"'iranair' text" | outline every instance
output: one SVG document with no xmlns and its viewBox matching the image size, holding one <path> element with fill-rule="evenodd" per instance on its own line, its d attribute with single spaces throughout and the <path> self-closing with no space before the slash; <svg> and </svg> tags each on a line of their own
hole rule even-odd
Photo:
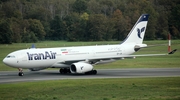
<svg viewBox="0 0 180 100">
<path fill-rule="evenodd" d="M 56 52 L 52 52 L 52 51 L 49 52 L 45 51 L 45 53 L 32 53 L 32 54 L 28 52 L 27 51 L 28 59 L 29 60 L 42 60 L 51 59 L 55 59 L 56 57 Z"/>
</svg>

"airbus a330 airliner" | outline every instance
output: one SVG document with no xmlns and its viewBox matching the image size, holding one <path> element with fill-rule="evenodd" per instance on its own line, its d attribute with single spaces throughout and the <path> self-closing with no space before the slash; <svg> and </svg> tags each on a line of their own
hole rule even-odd
<svg viewBox="0 0 180 100">
<path fill-rule="evenodd" d="M 45 48 L 24 49 L 22 50 L 15 51 L 9 54 L 3 59 L 3 63 L 9 66 L 20 69 L 19 70 L 19 76 L 23 76 L 24 74 L 22 70 L 22 68 L 30 69 L 31 71 L 35 71 L 42 70 L 48 68 L 60 68 L 59 72 L 64 74 L 66 73 L 87 74 L 97 74 L 97 70 L 94 70 L 93 65 L 107 63 L 126 58 L 133 58 L 137 56 L 151 56 L 166 55 L 174 53 L 176 50 L 166 54 L 154 54 L 134 55 L 130 55 L 142 48 L 147 47 L 147 45 L 142 43 L 144 42 L 143 41 L 145 33 L 147 26 L 149 15 L 147 14 L 142 14 L 126 38 L 122 43 L 115 45 L 110 45 L 90 46 L 70 47 Z"/>
</svg>

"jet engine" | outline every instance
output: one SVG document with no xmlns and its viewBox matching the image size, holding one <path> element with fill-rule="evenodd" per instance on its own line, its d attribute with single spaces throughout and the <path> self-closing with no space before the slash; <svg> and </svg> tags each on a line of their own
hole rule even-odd
<svg viewBox="0 0 180 100">
<path fill-rule="evenodd" d="M 83 73 L 89 72 L 93 70 L 93 66 L 91 64 L 80 62 L 76 63 L 73 63 L 70 68 L 71 73 L 80 73 L 78 74 Z"/>
</svg>

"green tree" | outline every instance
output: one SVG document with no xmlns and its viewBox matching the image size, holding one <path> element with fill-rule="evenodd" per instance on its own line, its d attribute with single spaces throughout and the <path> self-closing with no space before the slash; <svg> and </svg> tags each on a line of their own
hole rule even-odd
<svg viewBox="0 0 180 100">
<path fill-rule="evenodd" d="M 0 31 L 1 29 L 0 34 L 0 43 L 5 44 L 11 44 L 12 42 L 12 33 L 13 35 L 9 22 L 10 24 L 10 20 L 8 19 L 4 20 L 4 19 L 0 21 Z"/>
<path fill-rule="evenodd" d="M 101 14 L 93 14 L 95 15 L 91 15 L 88 22 L 88 28 L 89 34 L 88 32 L 89 38 L 89 40 L 92 41 L 101 41 L 105 39 L 103 38 L 106 32 L 105 33 L 106 29 L 105 31 L 106 28 L 105 23 L 106 25 L 106 20 L 107 20 L 105 16 Z"/>
<path fill-rule="evenodd" d="M 81 30 L 80 25 L 80 16 L 76 13 L 74 13 L 70 16 L 68 16 L 64 19 L 66 30 L 65 29 L 67 36 L 67 40 L 70 41 L 80 41 L 80 40 L 83 35 L 84 34 L 80 32 L 80 28 Z"/>
<path fill-rule="evenodd" d="M 49 35 L 52 40 L 65 40 L 66 38 L 64 31 L 65 33 L 65 28 L 63 22 L 59 16 L 56 16 L 52 21 L 50 25 L 51 25 L 51 34 Z"/>
<path fill-rule="evenodd" d="M 173 37 L 176 38 L 180 38 L 180 18 L 179 20 L 180 12 L 180 4 L 176 4 L 178 5 L 175 5 L 175 7 L 173 7 L 169 21 L 170 22 L 169 27 L 170 32 Z"/>
<path fill-rule="evenodd" d="M 44 38 L 46 34 L 46 31 L 45 33 L 44 28 L 42 24 L 39 20 L 35 19 L 30 19 L 28 20 L 29 24 L 29 28 L 30 32 L 32 31 L 38 39 L 39 40 L 44 40 Z"/>
<path fill-rule="evenodd" d="M 158 17 L 157 21 L 156 25 L 157 23 L 156 27 L 157 25 L 156 30 L 156 38 L 159 39 L 167 39 L 168 37 L 169 32 L 168 25 L 168 16 L 166 16 L 166 13 L 161 13 Z"/>
<path fill-rule="evenodd" d="M 22 26 L 21 28 L 22 20 L 20 20 L 16 18 L 12 17 L 11 20 L 11 27 L 13 32 L 13 36 L 12 41 L 16 43 L 18 43 L 23 42 L 21 40 Z"/>
<path fill-rule="evenodd" d="M 163 39 L 167 39 L 167 34 L 171 32 L 172 38 L 180 39 L 180 22 L 179 18 L 180 14 L 180 0 L 44 0 L 0 0 L 0 16 L 1 24 L 4 24 L 7 19 L 9 20 L 10 29 L 12 32 L 11 37 L 11 42 L 27 42 L 40 40 L 44 40 L 44 36 L 47 39 L 51 39 L 75 41 L 85 41 L 92 40 L 90 41 L 99 40 L 123 40 L 127 35 L 141 14 L 146 13 L 150 14 L 149 20 L 145 37 L 146 40 L 158 39 L 159 38 Z M 1 32 L 1 37 L 7 35 Z M 6 27 L 1 26 L 3 30 Z M 59 18 L 55 17 L 59 15 Z"/>
<path fill-rule="evenodd" d="M 26 15 L 25 18 L 30 19 L 36 19 L 42 21 L 47 21 L 51 19 L 50 14 L 50 12 L 48 10 L 41 6 L 35 6 L 30 8 L 28 9 L 30 10 L 28 10 Z"/>
<path fill-rule="evenodd" d="M 79 27 L 79 31 L 78 32 L 80 33 L 78 33 L 81 37 L 80 36 L 80 41 L 87 41 L 89 37 L 88 38 L 88 33 L 87 29 L 88 31 L 87 27 L 88 23 L 87 23 L 89 19 L 89 14 L 85 12 L 86 13 L 84 13 L 80 16 L 80 20 L 79 24 L 80 22 Z"/>
<path fill-rule="evenodd" d="M 126 25 L 127 27 L 126 21 L 122 14 L 122 12 L 118 9 L 115 11 L 114 12 L 112 16 L 112 19 L 115 24 L 114 29 L 115 27 L 115 33 L 113 37 L 113 39 L 117 40 L 121 40 L 125 38 L 126 34 L 125 35 L 126 31 Z"/>
<path fill-rule="evenodd" d="M 90 0 L 87 4 L 87 8 L 89 9 L 87 9 L 90 14 L 97 14 L 101 13 L 101 9 L 99 1 L 98 3 L 97 0 Z"/>
<path fill-rule="evenodd" d="M 79 13 L 79 15 L 87 10 L 87 2 L 84 0 L 76 0 L 72 6 L 73 10 L 78 13 Z"/>
<path fill-rule="evenodd" d="M 150 3 L 144 10 L 144 12 L 148 12 L 150 15 L 148 23 L 146 32 L 145 39 L 149 40 L 153 40 L 157 38 L 156 35 L 157 29 L 156 31 L 157 25 L 157 23 L 158 15 L 154 8 L 151 6 L 150 7 Z"/>
<path fill-rule="evenodd" d="M 38 40 L 34 33 L 31 31 L 30 32 L 25 30 L 24 29 L 24 34 L 22 40 L 22 42 L 27 43 L 37 42 Z"/>
<path fill-rule="evenodd" d="M 110 15 L 112 15 L 114 7 L 114 4 L 112 0 L 101 0 L 100 2 L 101 6 L 101 10 L 104 14 L 105 16 Z"/>
</svg>

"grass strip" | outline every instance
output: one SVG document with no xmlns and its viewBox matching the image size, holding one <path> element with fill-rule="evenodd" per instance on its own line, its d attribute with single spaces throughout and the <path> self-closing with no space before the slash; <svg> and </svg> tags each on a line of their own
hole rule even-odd
<svg viewBox="0 0 180 100">
<path fill-rule="evenodd" d="M 161 78 L 127 78 L 121 79 L 123 78 L 115 79 L 89 79 L 67 80 L 60 80 L 48 81 L 28 82 L 13 83 L 5 84 L 0 84 L 0 100 L 180 100 L 180 77 L 170 77 L 166 78 L 165 77 Z"/>
</svg>

